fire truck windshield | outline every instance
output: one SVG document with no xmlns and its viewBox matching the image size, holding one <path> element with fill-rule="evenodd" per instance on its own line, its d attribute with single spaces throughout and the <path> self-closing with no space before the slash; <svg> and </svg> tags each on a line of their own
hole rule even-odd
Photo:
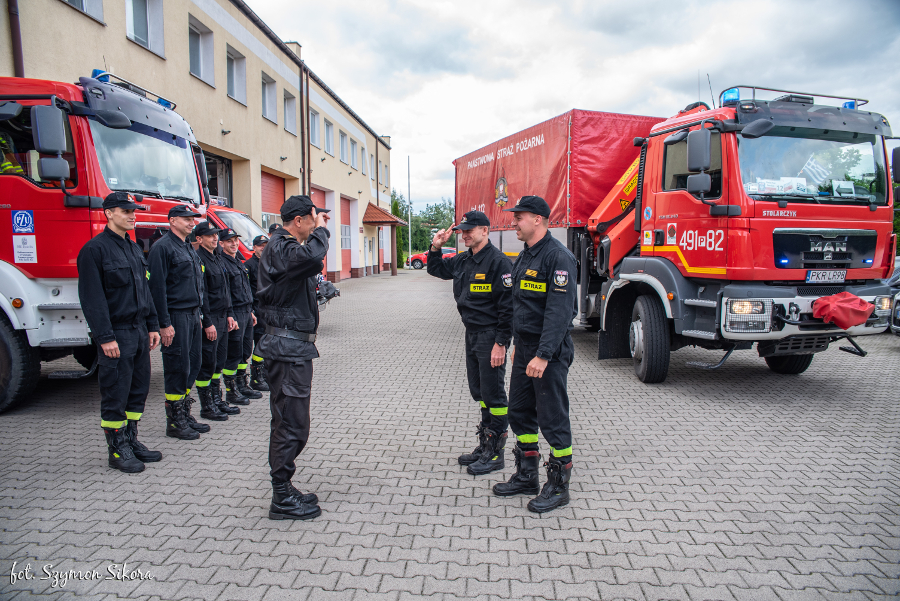
<svg viewBox="0 0 900 601">
<path fill-rule="evenodd" d="M 101 170 L 107 186 L 112 190 L 130 191 L 163 198 L 183 200 L 199 204 L 201 199 L 198 178 L 193 155 L 189 143 L 184 139 L 137 122 L 127 129 L 111 129 L 101 124 L 94 119 L 90 119 L 90 125 Z"/>
<path fill-rule="evenodd" d="M 756 139 L 745 139 L 738 135 L 738 152 L 744 191 L 751 197 L 758 200 L 786 200 L 792 202 L 830 204 L 886 204 L 886 169 L 881 136 L 851 132 L 829 131 L 789 127 L 775 127 L 768 134 Z"/>
<path fill-rule="evenodd" d="M 233 229 L 236 233 L 240 235 L 243 242 L 248 248 L 252 247 L 252 243 L 254 238 L 260 235 L 267 235 L 250 217 L 243 213 L 228 211 L 219 211 L 215 215 L 223 220 L 227 227 Z"/>
</svg>

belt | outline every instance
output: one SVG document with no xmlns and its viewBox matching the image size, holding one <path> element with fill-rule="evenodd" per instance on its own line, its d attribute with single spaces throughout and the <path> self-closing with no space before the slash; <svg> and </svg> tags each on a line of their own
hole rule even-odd
<svg viewBox="0 0 900 601">
<path fill-rule="evenodd" d="M 187 309 L 171 309 L 168 311 L 171 315 L 173 313 L 180 314 L 194 314 L 199 312 L 200 308 L 198 307 Z"/>
<path fill-rule="evenodd" d="M 266 325 L 265 333 L 270 335 L 298 340 L 308 342 L 316 342 L 316 333 L 300 332 Z"/>
</svg>

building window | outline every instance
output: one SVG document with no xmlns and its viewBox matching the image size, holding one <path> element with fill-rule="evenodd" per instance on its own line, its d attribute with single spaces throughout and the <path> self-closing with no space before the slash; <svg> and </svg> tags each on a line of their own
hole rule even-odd
<svg viewBox="0 0 900 601">
<path fill-rule="evenodd" d="M 357 142 L 354 140 L 350 140 L 350 147 L 351 167 L 358 170 L 357 146 Z"/>
<path fill-rule="evenodd" d="M 226 46 L 227 95 L 233 99 L 245 105 L 246 105 L 246 59 L 242 54 L 227 44 Z"/>
<path fill-rule="evenodd" d="M 265 213 L 265 212 L 261 214 L 261 225 L 263 230 L 268 234 L 269 227 L 273 224 L 281 225 L 282 221 L 280 215 L 272 213 Z"/>
<path fill-rule="evenodd" d="M 382 161 L 378 161 L 379 177 L 379 184 L 382 185 L 384 184 L 383 177 L 383 165 Z"/>
<path fill-rule="evenodd" d="M 162 0 L 126 0 L 126 34 L 129 39 L 141 45 L 159 55 L 164 57 L 163 14 Z"/>
<path fill-rule="evenodd" d="M 360 152 L 361 165 L 362 169 L 362 174 L 365 175 L 367 174 L 367 170 L 366 167 L 367 161 L 365 157 L 366 153 L 365 147 L 361 147 Z"/>
<path fill-rule="evenodd" d="M 103 22 L 103 7 L 102 0 L 62 0 L 78 10 L 99 21 Z"/>
<path fill-rule="evenodd" d="M 351 249 L 351 225 L 341 225 L 341 249 Z"/>
<path fill-rule="evenodd" d="M 385 248 L 384 241 L 384 230 L 383 226 L 378 228 L 378 233 L 379 249 L 383 249 Z"/>
<path fill-rule="evenodd" d="M 215 205 L 232 207 L 232 161 L 227 158 L 216 155 L 208 151 L 203 152 L 208 179 L 208 188 L 210 195 L 210 203 Z"/>
<path fill-rule="evenodd" d="M 374 156 L 373 154 L 370 154 L 370 179 L 374 181 L 375 177 L 375 173 Z"/>
<path fill-rule="evenodd" d="M 340 139 L 340 160 L 345 163 L 348 163 L 347 148 L 347 136 L 344 132 L 340 131 L 339 133 Z"/>
<path fill-rule="evenodd" d="M 388 186 L 388 176 L 389 172 L 387 164 L 384 165 L 383 174 L 383 178 L 382 183 L 384 186 Z"/>
<path fill-rule="evenodd" d="M 273 123 L 277 123 L 276 86 L 275 80 L 269 76 L 264 72 L 262 72 L 262 115 Z"/>
<path fill-rule="evenodd" d="M 333 156 L 334 156 L 333 139 L 333 125 L 329 121 L 325 120 L 325 152 Z"/>
<path fill-rule="evenodd" d="M 214 87 L 213 40 L 213 32 L 193 16 L 189 14 L 189 57 L 190 73 Z"/>
<path fill-rule="evenodd" d="M 310 143 L 320 149 L 319 132 L 319 116 L 317 112 L 311 109 L 309 111 L 309 135 Z"/>
<path fill-rule="evenodd" d="M 291 94 L 288 90 L 284 90 L 284 126 L 285 130 L 292 134 L 296 135 L 296 97 Z"/>
</svg>

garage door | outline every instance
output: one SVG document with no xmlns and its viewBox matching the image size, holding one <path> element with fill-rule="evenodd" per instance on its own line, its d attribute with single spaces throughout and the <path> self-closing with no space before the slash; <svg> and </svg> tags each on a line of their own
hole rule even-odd
<svg viewBox="0 0 900 601">
<path fill-rule="evenodd" d="M 341 228 L 341 257 L 342 261 L 341 274 L 342 279 L 351 278 L 351 255 L 350 242 L 352 234 L 350 204 L 350 200 L 346 199 L 342 197 L 340 202 L 341 204 L 341 214 L 340 218 Z"/>
<path fill-rule="evenodd" d="M 324 209 L 326 208 L 325 196 L 324 192 L 315 188 L 311 188 L 310 192 L 310 196 L 314 204 L 317 208 Z M 322 273 L 327 276 L 327 257 L 323 262 L 325 266 L 323 269 Z"/>
<path fill-rule="evenodd" d="M 285 184 L 284 179 L 266 172 L 261 172 L 261 208 L 262 212 L 276 214 L 280 214 L 280 209 L 285 199 Z"/>
</svg>

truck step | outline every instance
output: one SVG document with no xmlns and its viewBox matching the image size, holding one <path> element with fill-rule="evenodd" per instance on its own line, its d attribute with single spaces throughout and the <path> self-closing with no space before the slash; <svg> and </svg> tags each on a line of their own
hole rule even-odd
<svg viewBox="0 0 900 601">
<path fill-rule="evenodd" d="M 693 306 L 708 307 L 713 308 L 717 307 L 717 302 L 713 300 L 701 299 L 686 299 L 682 302 L 686 305 Z"/>
<path fill-rule="evenodd" d="M 39 310 L 80 310 L 81 308 L 80 303 L 44 303 L 40 304 L 35 307 Z"/>
<path fill-rule="evenodd" d="M 719 337 L 716 332 L 703 331 L 699 330 L 683 330 L 682 333 L 683 336 L 705 339 L 710 340 L 715 340 Z"/>
<path fill-rule="evenodd" d="M 68 347 L 87 346 L 91 344 L 91 340 L 87 338 L 57 338 L 53 339 L 48 339 L 40 342 L 39 346 L 44 347 Z"/>
</svg>

